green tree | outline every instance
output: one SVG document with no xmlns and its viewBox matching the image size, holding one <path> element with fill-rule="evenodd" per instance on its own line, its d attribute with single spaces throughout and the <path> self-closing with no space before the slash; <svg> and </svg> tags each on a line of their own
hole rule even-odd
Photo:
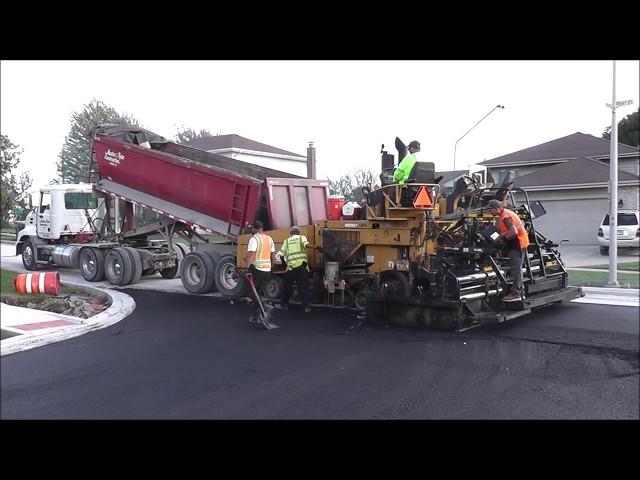
<svg viewBox="0 0 640 480">
<path fill-rule="evenodd" d="M 14 217 L 23 217 L 22 213 L 27 209 L 26 192 L 32 185 L 32 180 L 28 173 L 22 173 L 18 178 L 14 173 L 20 162 L 20 155 L 23 151 L 19 147 L 11 142 L 8 136 L 4 135 L 0 135 L 0 161 L 1 183 L 0 200 L 2 220 L 3 225 L 11 219 L 12 213 Z"/>
<path fill-rule="evenodd" d="M 188 142 L 197 138 L 206 138 L 214 136 L 208 130 L 202 129 L 198 132 L 190 128 L 186 128 L 182 127 L 174 137 L 174 142 L 180 144 L 184 144 Z"/>
<path fill-rule="evenodd" d="M 378 181 L 378 179 L 371 171 L 362 169 L 350 170 L 346 175 L 344 175 L 334 181 L 328 178 L 330 194 L 335 195 L 341 195 L 345 197 L 345 201 L 360 201 L 363 197 L 360 188 L 365 186 L 371 189 Z"/>
<path fill-rule="evenodd" d="M 66 137 L 57 164 L 57 173 L 59 177 L 60 183 L 78 183 L 87 181 L 88 169 L 91 152 L 90 131 L 101 123 L 128 124 L 139 126 L 138 121 L 132 116 L 119 113 L 111 107 L 94 98 L 89 104 L 85 105 L 82 111 L 73 113 L 70 132 Z"/>
<path fill-rule="evenodd" d="M 628 145 L 638 147 L 640 146 L 640 108 L 635 112 L 628 115 L 618 123 L 618 142 Z M 607 126 L 601 137 L 610 140 L 611 136 L 611 127 Z"/>
</svg>

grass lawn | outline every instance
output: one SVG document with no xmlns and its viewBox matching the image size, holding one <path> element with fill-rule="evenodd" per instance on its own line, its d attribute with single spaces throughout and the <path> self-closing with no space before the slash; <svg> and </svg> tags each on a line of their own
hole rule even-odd
<svg viewBox="0 0 640 480">
<path fill-rule="evenodd" d="M 632 262 L 618 263 L 618 270 L 633 271 L 640 271 L 640 258 L 637 262 Z M 590 266 L 582 267 L 579 268 L 586 268 L 603 269 L 608 270 L 609 266 L 608 264 L 604 265 Z"/>
<path fill-rule="evenodd" d="M 0 233 L 0 239 L 4 241 L 15 242 L 16 240 L 15 230 L 14 232 L 6 233 L 4 232 Z"/>
<path fill-rule="evenodd" d="M 569 284 L 576 286 L 604 286 L 608 283 L 609 277 L 608 271 L 598 272 L 592 272 L 569 270 Z M 622 273 L 618 272 L 617 279 L 621 286 L 626 286 L 627 284 L 632 288 L 640 288 L 640 273 Z"/>
</svg>

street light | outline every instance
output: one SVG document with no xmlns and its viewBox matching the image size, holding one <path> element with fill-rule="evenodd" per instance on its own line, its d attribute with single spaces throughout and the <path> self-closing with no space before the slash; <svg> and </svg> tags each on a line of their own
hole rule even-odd
<svg viewBox="0 0 640 480">
<path fill-rule="evenodd" d="M 461 140 L 483 120 L 489 116 L 492 112 L 499 108 L 504 110 L 504 106 L 500 105 L 498 105 L 495 107 L 486 115 L 472 127 L 461 137 L 455 142 L 454 153 L 454 161 L 453 170 L 455 171 L 456 158 L 457 146 L 458 142 Z"/>
<path fill-rule="evenodd" d="M 610 175 L 609 198 L 609 267 L 608 286 L 616 287 L 620 285 L 617 280 L 617 218 L 618 202 L 617 198 L 618 176 L 618 137 L 616 115 L 616 108 L 632 104 L 633 100 L 616 101 L 616 63 L 614 59 L 613 64 L 613 82 L 612 103 L 605 105 L 612 110 L 612 121 L 610 139 Z"/>
</svg>

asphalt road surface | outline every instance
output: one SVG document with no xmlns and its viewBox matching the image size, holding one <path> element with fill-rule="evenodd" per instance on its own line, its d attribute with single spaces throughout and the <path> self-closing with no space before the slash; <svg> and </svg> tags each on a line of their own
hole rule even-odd
<svg viewBox="0 0 640 480">
<path fill-rule="evenodd" d="M 573 303 L 548 307 L 511 322 L 457 334 L 372 325 L 350 313 L 319 309 L 307 315 L 294 308 L 287 312 L 276 312 L 274 320 L 282 328 L 269 332 L 247 322 L 250 305 L 234 305 L 217 298 L 128 289 L 138 306 L 132 315 L 119 324 L 69 340 L 7 356 L 1 358 L 1 419 L 639 419 L 639 385 L 638 308 Z"/>
</svg>

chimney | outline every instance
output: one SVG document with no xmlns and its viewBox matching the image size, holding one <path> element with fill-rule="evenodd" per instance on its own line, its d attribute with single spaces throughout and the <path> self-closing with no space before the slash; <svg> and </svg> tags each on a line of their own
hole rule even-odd
<svg viewBox="0 0 640 480">
<path fill-rule="evenodd" d="M 316 153 L 313 141 L 310 141 L 307 150 L 307 178 L 312 179 L 316 179 Z"/>
</svg>

